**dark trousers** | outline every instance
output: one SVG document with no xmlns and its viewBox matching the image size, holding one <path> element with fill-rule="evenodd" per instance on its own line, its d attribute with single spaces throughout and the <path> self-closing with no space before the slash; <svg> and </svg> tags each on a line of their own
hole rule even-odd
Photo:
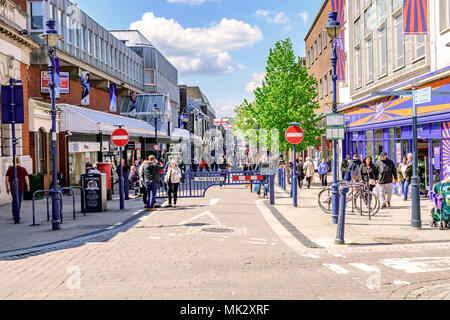
<svg viewBox="0 0 450 320">
<path fill-rule="evenodd" d="M 147 183 L 147 208 L 154 208 L 154 206 L 156 202 L 156 195 L 159 184 L 159 182 L 150 182 L 152 183 Z"/>
<path fill-rule="evenodd" d="M 14 221 L 16 222 L 20 221 L 20 215 L 21 205 L 23 197 L 24 191 L 19 191 L 18 194 L 18 211 L 16 215 L 14 215 L 14 211 L 12 212 L 13 214 Z M 14 190 L 11 185 L 10 191 L 11 190 L 12 197 L 14 197 Z"/>
<path fill-rule="evenodd" d="M 327 174 L 321 174 L 321 176 L 322 186 L 326 186 L 328 185 L 327 180 Z"/>
<path fill-rule="evenodd" d="M 172 198 L 173 198 L 175 206 L 177 203 L 177 196 L 179 185 L 179 183 L 170 183 L 168 184 L 169 188 L 168 193 L 169 205 L 173 204 L 172 203 Z"/>
<path fill-rule="evenodd" d="M 147 188 L 143 186 L 141 186 L 141 192 L 143 196 L 143 201 L 145 206 L 147 206 Z"/>
<path fill-rule="evenodd" d="M 310 188 L 312 180 L 313 177 L 307 177 L 306 179 L 308 184 L 308 188 Z"/>
<path fill-rule="evenodd" d="M 298 182 L 299 188 L 302 188 L 303 184 L 304 177 L 302 176 L 298 176 L 297 179 L 298 177 Z"/>
</svg>

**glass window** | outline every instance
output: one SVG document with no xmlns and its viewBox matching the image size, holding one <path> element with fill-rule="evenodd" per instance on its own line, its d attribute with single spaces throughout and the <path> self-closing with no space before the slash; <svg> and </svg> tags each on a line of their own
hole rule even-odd
<svg viewBox="0 0 450 320">
<path fill-rule="evenodd" d="M 62 11 L 60 10 L 58 10 L 58 29 L 59 35 L 64 36 L 64 16 Z"/>
<path fill-rule="evenodd" d="M 322 93 L 323 88 L 322 83 L 322 79 L 320 79 L 319 82 L 319 97 L 321 100 L 323 96 Z"/>
<path fill-rule="evenodd" d="M 92 54 L 94 53 L 94 46 L 93 37 L 94 37 L 91 31 L 88 31 L 88 37 L 89 49 L 89 53 Z"/>
<path fill-rule="evenodd" d="M 328 79 L 326 74 L 324 75 L 323 86 L 324 86 L 323 91 L 324 96 L 327 96 L 328 94 Z"/>
<path fill-rule="evenodd" d="M 81 32 L 81 47 L 83 51 L 86 51 L 86 30 L 83 26 Z"/>
<path fill-rule="evenodd" d="M 439 7 L 440 21 L 440 31 L 444 31 L 446 29 L 450 27 L 450 0 L 441 0 L 439 1 L 440 9 Z"/>
<path fill-rule="evenodd" d="M 415 38 L 416 42 L 415 51 L 415 59 L 425 56 L 426 44 L 426 36 L 424 35 L 416 35 Z"/>
<path fill-rule="evenodd" d="M 398 9 L 402 7 L 403 3 L 403 0 L 392 0 L 392 12 L 394 12 Z"/>
<path fill-rule="evenodd" d="M 72 22 L 69 16 L 66 16 L 66 36 L 67 42 L 72 43 L 73 39 L 72 38 Z"/>
<path fill-rule="evenodd" d="M 402 13 L 399 13 L 394 19 L 394 27 L 395 49 L 395 65 L 397 68 L 403 66 L 404 64 L 404 51 L 403 30 L 403 17 Z"/>
<path fill-rule="evenodd" d="M 312 45 L 310 50 L 311 54 L 311 64 L 315 63 L 314 62 L 314 52 L 313 47 Z"/>
<path fill-rule="evenodd" d="M 318 52 L 317 43 L 317 39 L 314 43 L 314 51 L 315 53 L 314 54 L 316 60 L 318 57 Z"/>
<path fill-rule="evenodd" d="M 378 30 L 378 51 L 379 71 L 379 75 L 385 75 L 387 72 L 387 57 L 386 48 L 387 50 L 386 43 L 387 39 L 386 38 L 386 27 L 384 26 Z"/>
<path fill-rule="evenodd" d="M 323 40 L 323 47 L 326 48 L 327 46 L 327 32 L 325 31 L 323 31 L 323 38 L 322 36 Z"/>
<path fill-rule="evenodd" d="M 397 128 L 395 128 L 395 133 L 396 131 L 395 135 L 396 139 L 400 139 L 401 137 L 401 128 L 399 127 Z"/>
<path fill-rule="evenodd" d="M 355 49 L 355 87 L 357 87 L 361 86 L 361 57 L 360 48 L 358 47 L 356 48 Z"/>
<path fill-rule="evenodd" d="M 367 82 L 373 81 L 373 46 L 372 37 L 369 37 L 366 41 L 366 56 L 367 62 L 366 60 L 367 72 Z"/>
<path fill-rule="evenodd" d="M 44 130 L 40 128 L 37 136 L 38 154 L 39 161 L 38 162 L 38 172 L 42 174 L 46 174 L 46 156 L 45 158 L 46 152 L 46 134 Z"/>
<path fill-rule="evenodd" d="M 322 39 L 320 34 L 319 33 L 318 39 L 318 43 L 319 53 L 323 52 L 322 51 L 322 42 L 321 38 Z"/>
<path fill-rule="evenodd" d="M 154 79 L 154 70 L 152 69 L 145 69 L 144 72 L 144 84 L 147 85 L 153 85 L 155 84 Z"/>
<path fill-rule="evenodd" d="M 371 4 L 365 12 L 364 17 L 364 35 L 368 35 L 372 30 L 375 24 L 375 13 L 374 8 Z"/>
<path fill-rule="evenodd" d="M 361 23 L 359 18 L 355 21 L 354 26 L 354 43 L 356 44 L 360 41 L 361 37 L 361 32 L 360 27 Z"/>
<path fill-rule="evenodd" d="M 79 42 L 80 30 L 78 25 L 77 22 L 75 22 L 73 23 L 74 31 L 74 44 L 77 48 L 79 46 Z"/>
<path fill-rule="evenodd" d="M 329 89 L 331 93 L 333 90 L 333 85 L 332 80 L 333 82 L 332 77 L 332 70 L 330 70 L 329 73 Z"/>
<path fill-rule="evenodd" d="M 362 0 L 355 0 L 355 17 L 359 16 L 360 12 L 360 1 Z"/>
<path fill-rule="evenodd" d="M 375 131 L 375 140 L 382 140 L 383 138 L 383 131 L 382 129 L 378 129 L 376 130 Z"/>
<path fill-rule="evenodd" d="M 387 13 L 387 0 L 377 0 L 377 25 L 379 25 L 386 19 Z"/>
<path fill-rule="evenodd" d="M 95 58 L 98 58 L 98 46 L 97 37 L 94 33 L 92 36 L 93 46 L 93 54 Z"/>
<path fill-rule="evenodd" d="M 32 1 L 30 3 L 31 29 L 44 29 L 44 23 L 43 18 L 44 20 L 43 13 L 43 2 L 41 1 Z"/>
<path fill-rule="evenodd" d="M 90 55 L 92 52 L 91 35 L 91 32 L 88 30 L 86 30 L 86 36 L 87 34 L 86 40 L 87 38 L 87 45 L 86 50 Z"/>
</svg>

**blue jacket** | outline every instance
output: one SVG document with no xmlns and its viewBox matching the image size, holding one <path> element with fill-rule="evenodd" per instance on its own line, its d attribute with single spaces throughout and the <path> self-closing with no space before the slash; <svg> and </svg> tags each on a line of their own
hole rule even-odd
<svg viewBox="0 0 450 320">
<path fill-rule="evenodd" d="M 327 163 L 320 163 L 318 169 L 318 173 L 321 174 L 325 174 L 329 171 L 329 167 Z"/>
</svg>

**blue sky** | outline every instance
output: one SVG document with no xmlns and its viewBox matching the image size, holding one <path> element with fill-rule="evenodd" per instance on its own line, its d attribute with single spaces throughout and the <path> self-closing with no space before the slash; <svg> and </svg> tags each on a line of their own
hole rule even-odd
<svg viewBox="0 0 450 320">
<path fill-rule="evenodd" d="M 304 56 L 304 38 L 323 2 L 307 0 L 193 0 L 95 0 L 74 0 L 78 7 L 107 29 L 138 29 L 179 69 L 179 83 L 200 87 L 220 116 L 232 115 L 234 106 L 242 102 L 244 98 L 253 100 L 251 89 L 257 86 L 264 73 L 266 59 L 270 49 L 276 41 L 290 37 L 293 42 L 296 55 Z"/>
</svg>

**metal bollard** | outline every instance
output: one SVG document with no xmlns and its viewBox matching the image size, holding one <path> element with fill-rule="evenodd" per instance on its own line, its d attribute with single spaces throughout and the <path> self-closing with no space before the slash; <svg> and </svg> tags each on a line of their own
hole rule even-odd
<svg viewBox="0 0 450 320">
<path fill-rule="evenodd" d="M 335 244 L 344 245 L 345 243 L 344 237 L 345 225 L 345 219 L 346 203 L 346 199 L 349 188 L 348 186 L 344 186 L 341 190 L 340 205 L 340 211 L 338 224 L 337 233 L 336 237 Z"/>
<path fill-rule="evenodd" d="M 275 200 L 274 183 L 274 175 L 271 175 L 267 178 L 269 178 L 269 190 L 270 196 L 269 194 L 270 200 L 270 204 L 273 205 L 275 204 Z"/>
</svg>

